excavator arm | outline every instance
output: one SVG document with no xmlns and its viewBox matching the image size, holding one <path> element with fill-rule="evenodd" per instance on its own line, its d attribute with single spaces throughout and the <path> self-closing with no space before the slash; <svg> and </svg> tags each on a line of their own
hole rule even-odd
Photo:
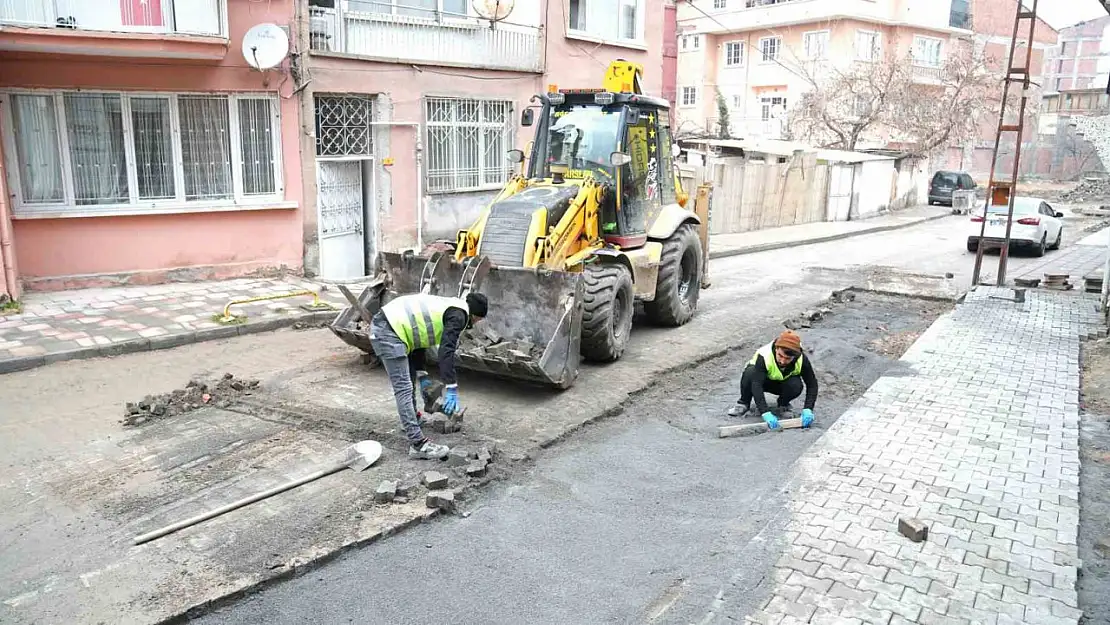
<svg viewBox="0 0 1110 625">
<path fill-rule="evenodd" d="M 542 242 L 542 253 L 533 266 L 541 266 L 554 270 L 569 270 L 579 264 L 595 250 L 602 247 L 598 216 L 600 203 L 603 198 L 604 188 L 588 177 L 580 186 L 578 193 L 561 219 Z"/>
</svg>

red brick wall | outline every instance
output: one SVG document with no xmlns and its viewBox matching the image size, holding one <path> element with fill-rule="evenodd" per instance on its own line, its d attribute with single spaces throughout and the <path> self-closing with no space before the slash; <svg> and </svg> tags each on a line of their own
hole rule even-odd
<svg viewBox="0 0 1110 625">
<path fill-rule="evenodd" d="M 972 0 L 972 10 L 973 30 L 978 34 L 1011 37 L 1018 6 L 1018 0 Z M 1055 44 L 1057 40 L 1057 32 L 1043 20 L 1039 19 L 1034 34 L 1034 40 L 1043 43 Z"/>
</svg>

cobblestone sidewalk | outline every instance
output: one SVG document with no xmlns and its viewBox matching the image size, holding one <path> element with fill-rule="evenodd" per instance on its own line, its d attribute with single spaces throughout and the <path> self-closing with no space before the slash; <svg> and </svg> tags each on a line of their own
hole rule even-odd
<svg viewBox="0 0 1110 625">
<path fill-rule="evenodd" d="M 1077 602 L 1079 340 L 1103 331 L 1093 296 L 1032 291 L 1024 304 L 997 299 L 1013 291 L 981 287 L 952 313 L 938 320 L 902 358 L 915 374 L 883 377 L 845 414 L 799 462 L 785 543 L 789 547 L 773 569 L 772 593 L 760 611 L 746 616 L 749 623 L 991 624 L 1074 625 L 1081 615 Z M 897 523 L 901 517 L 918 517 L 929 525 L 928 540 L 915 544 L 897 532 Z"/>
<path fill-rule="evenodd" d="M 246 323 L 231 325 L 219 324 L 213 320 L 229 301 L 303 290 L 319 291 L 321 300 L 340 310 L 347 302 L 335 288 L 320 293 L 321 285 L 293 277 L 270 279 L 245 279 L 27 294 L 20 314 L 0 315 L 0 373 L 23 370 L 59 361 L 167 348 L 204 340 L 210 340 L 289 326 L 299 321 L 314 323 L 332 319 L 337 311 L 311 312 L 300 306 L 313 303 L 309 296 L 236 305 L 231 312 L 236 315 L 246 315 Z"/>
</svg>

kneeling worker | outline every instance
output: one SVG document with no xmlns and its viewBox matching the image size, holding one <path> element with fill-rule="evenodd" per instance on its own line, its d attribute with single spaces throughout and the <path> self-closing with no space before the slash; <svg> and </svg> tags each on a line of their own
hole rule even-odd
<svg viewBox="0 0 1110 625">
<path fill-rule="evenodd" d="M 818 394 L 818 382 L 811 363 L 802 350 L 800 337 L 794 332 L 787 330 L 771 343 L 759 349 L 744 370 L 741 379 L 741 396 L 737 403 L 728 413 L 732 417 L 744 416 L 749 412 L 753 397 L 759 414 L 772 430 L 779 427 L 777 417 L 768 408 L 764 393 L 769 392 L 778 396 L 777 405 L 784 412 L 790 410 L 790 401 L 801 395 L 804 381 L 806 394 L 802 416 L 802 427 L 809 427 L 814 418 L 813 410 Z"/>
<path fill-rule="evenodd" d="M 469 293 L 465 300 L 424 294 L 412 294 L 399 297 L 389 302 L 372 317 L 370 337 L 372 348 L 383 364 L 389 378 L 403 429 L 410 444 L 409 457 L 425 459 L 442 458 L 448 454 L 449 446 L 432 443 L 423 434 L 415 401 L 414 382 L 419 376 L 422 385 L 431 382 L 421 376 L 426 348 L 437 347 L 441 381 L 446 385 L 443 411 L 450 415 L 460 409 L 455 371 L 455 354 L 462 332 L 485 317 L 488 311 L 488 300 L 483 294 Z"/>
</svg>

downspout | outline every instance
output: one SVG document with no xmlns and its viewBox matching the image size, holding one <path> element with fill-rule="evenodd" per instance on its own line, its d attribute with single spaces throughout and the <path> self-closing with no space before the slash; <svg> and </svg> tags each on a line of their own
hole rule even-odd
<svg viewBox="0 0 1110 625">
<path fill-rule="evenodd" d="M 19 286 L 15 269 L 15 264 L 11 218 L 11 209 L 8 190 L 4 155 L 0 148 L 0 264 L 3 268 L 5 289 L 11 299 L 15 300 L 20 297 Z"/>
<path fill-rule="evenodd" d="M 369 126 L 402 127 L 412 128 L 414 131 L 417 181 L 416 182 L 417 195 L 416 220 L 416 242 L 417 254 L 423 249 L 423 218 L 425 213 L 424 206 L 425 201 L 423 183 L 424 179 L 423 166 L 423 144 L 421 134 L 421 124 L 417 122 L 403 122 L 383 121 L 381 122 L 369 122 Z"/>
</svg>

